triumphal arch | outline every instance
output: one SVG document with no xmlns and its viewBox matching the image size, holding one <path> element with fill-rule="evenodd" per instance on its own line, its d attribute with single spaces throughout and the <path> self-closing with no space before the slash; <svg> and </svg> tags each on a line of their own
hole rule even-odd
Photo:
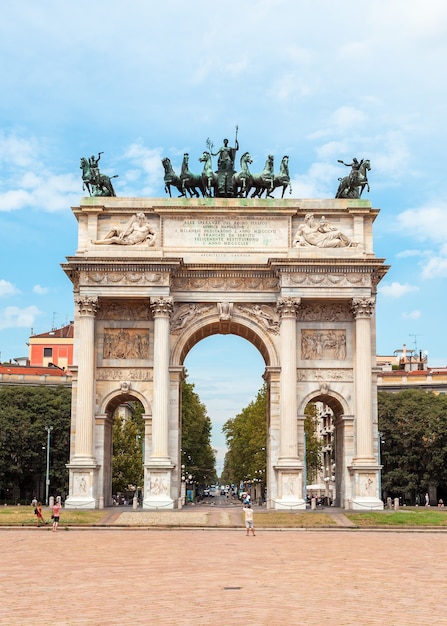
<svg viewBox="0 0 447 626">
<path fill-rule="evenodd" d="M 238 334 L 258 348 L 265 362 L 265 380 L 268 388 L 267 507 L 279 509 L 305 509 L 305 406 L 320 401 L 332 410 L 336 446 L 334 470 L 336 505 L 356 509 L 380 509 L 380 467 L 378 462 L 375 351 L 375 302 L 377 285 L 388 269 L 373 251 L 373 224 L 378 212 L 366 199 L 183 198 L 145 199 L 89 196 L 73 209 L 78 222 L 78 248 L 62 267 L 74 285 L 75 315 L 75 342 L 69 495 L 66 507 L 100 508 L 111 504 L 112 421 L 116 407 L 138 399 L 144 407 L 144 509 L 171 509 L 181 506 L 181 388 L 186 354 L 198 341 L 214 334 Z"/>
</svg>

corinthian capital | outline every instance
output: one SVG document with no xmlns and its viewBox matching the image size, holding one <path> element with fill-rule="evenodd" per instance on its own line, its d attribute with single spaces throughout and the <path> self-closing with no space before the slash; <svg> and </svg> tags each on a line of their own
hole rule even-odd
<svg viewBox="0 0 447 626">
<path fill-rule="evenodd" d="M 154 317 L 158 316 L 169 317 L 171 316 L 173 309 L 173 297 L 161 297 L 159 298 L 151 298 L 150 305 Z"/>
<path fill-rule="evenodd" d="M 277 310 L 281 317 L 291 317 L 291 316 L 295 317 L 300 306 L 301 302 L 301 298 L 296 298 L 289 297 L 285 298 L 279 298 L 277 302 Z"/>
<path fill-rule="evenodd" d="M 95 317 L 99 307 L 98 297 L 85 296 L 81 296 L 76 299 L 76 303 L 78 307 L 79 312 L 81 316 L 91 316 Z"/>
<path fill-rule="evenodd" d="M 353 298 L 351 307 L 355 318 L 369 318 L 373 315 L 375 308 L 375 298 Z"/>
</svg>

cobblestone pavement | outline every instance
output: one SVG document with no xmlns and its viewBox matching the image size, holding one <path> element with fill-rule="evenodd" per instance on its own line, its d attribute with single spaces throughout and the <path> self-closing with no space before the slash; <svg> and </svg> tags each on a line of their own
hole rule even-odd
<svg viewBox="0 0 447 626">
<path fill-rule="evenodd" d="M 360 531 L 350 529 L 257 531 L 256 536 L 246 537 L 244 529 L 164 529 L 116 528 L 111 526 L 101 529 L 61 529 L 54 533 L 47 527 L 7 529 L 0 531 L 1 570 L 0 575 L 0 626 L 50 624 L 54 626 L 141 624 L 208 626 L 295 625 L 366 626 L 384 624 L 388 626 L 447 625 L 444 602 L 447 574 L 447 533 L 429 532 Z"/>
</svg>

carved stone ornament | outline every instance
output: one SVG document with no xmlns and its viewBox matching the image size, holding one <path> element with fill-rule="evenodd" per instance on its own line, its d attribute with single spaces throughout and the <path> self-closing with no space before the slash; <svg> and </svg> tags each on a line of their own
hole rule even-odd
<svg viewBox="0 0 447 626">
<path fill-rule="evenodd" d="M 217 303 L 219 313 L 219 317 L 220 321 L 227 321 L 231 320 L 233 308 L 233 303 L 229 302 L 221 302 Z"/>
<path fill-rule="evenodd" d="M 237 290 L 256 291 L 277 291 L 278 287 L 278 278 L 267 276 L 260 277 L 232 276 L 205 276 L 201 277 L 177 276 L 172 278 L 172 291 L 210 291 L 214 290 L 223 291 L 233 291 Z"/>
<path fill-rule="evenodd" d="M 97 380 L 111 381 L 120 381 L 125 377 L 126 379 L 140 381 L 149 381 L 153 380 L 153 371 L 146 368 L 116 368 L 102 367 L 97 369 Z"/>
<path fill-rule="evenodd" d="M 297 318 L 301 321 L 320 321 L 325 322 L 348 321 L 352 321 L 352 312 L 350 302 L 332 303 L 304 302 L 297 312 Z"/>
<path fill-rule="evenodd" d="M 151 472 L 150 477 L 149 491 L 151 496 L 169 495 L 168 492 L 168 476 L 166 472 Z"/>
<path fill-rule="evenodd" d="M 375 298 L 356 298 L 352 300 L 352 310 L 355 318 L 370 318 L 374 314 L 375 306 Z"/>
<path fill-rule="evenodd" d="M 149 303 L 149 299 L 143 300 L 134 300 L 130 301 L 112 300 L 101 300 L 101 306 L 98 315 L 98 319 L 109 320 L 132 321 L 147 321 L 151 319 L 151 313 Z"/>
<path fill-rule="evenodd" d="M 277 304 L 277 310 L 281 317 L 289 317 L 291 316 L 296 317 L 296 315 L 301 303 L 301 298 L 288 298 L 279 298 Z"/>
<path fill-rule="evenodd" d="M 175 334 L 180 332 L 184 327 L 194 319 L 205 314 L 207 312 L 213 308 L 213 306 L 192 303 L 190 304 L 184 304 L 179 306 L 175 311 L 171 320 L 171 333 Z"/>
<path fill-rule="evenodd" d="M 329 330 L 302 330 L 301 335 L 301 356 L 302 360 L 316 360 L 325 359 L 346 360 L 346 330 Z"/>
<path fill-rule="evenodd" d="M 173 309 L 173 298 L 169 296 L 168 297 L 152 298 L 151 297 L 150 306 L 154 317 L 158 316 L 169 317 L 171 316 Z"/>
<path fill-rule="evenodd" d="M 371 275 L 359 272 L 350 274 L 320 273 L 292 272 L 282 275 L 282 285 L 291 287 L 297 285 L 302 286 L 341 287 L 354 285 L 355 286 L 371 286 Z"/>
<path fill-rule="evenodd" d="M 93 240 L 92 243 L 96 245 L 125 245 L 130 246 L 143 244 L 150 247 L 155 246 L 156 234 L 155 230 L 150 223 L 144 213 L 140 212 L 133 216 L 128 222 L 124 230 L 114 228 L 107 233 L 103 239 L 99 240 Z"/>
<path fill-rule="evenodd" d="M 271 305 L 259 305 L 257 304 L 250 306 L 239 304 L 237 306 L 240 311 L 251 317 L 256 319 L 270 332 L 277 334 L 279 333 L 280 327 L 279 317 Z"/>
<path fill-rule="evenodd" d="M 99 304 L 97 297 L 85 296 L 81 296 L 76 299 L 76 303 L 78 307 L 79 312 L 81 316 L 95 316 L 98 310 Z"/>
<path fill-rule="evenodd" d="M 126 393 L 130 391 L 131 387 L 131 383 L 128 381 L 121 381 L 120 386 L 121 391 L 124 393 Z"/>
<path fill-rule="evenodd" d="M 317 222 L 312 212 L 305 215 L 304 221 L 298 227 L 293 242 L 294 247 L 307 247 L 330 248 L 350 247 L 359 245 L 354 242 L 342 232 L 328 222 L 324 216 Z"/>
<path fill-rule="evenodd" d="M 103 359 L 148 359 L 149 355 L 149 331 L 144 329 L 114 328 L 104 330 Z"/>
<path fill-rule="evenodd" d="M 300 382 L 311 382 L 318 381 L 321 386 L 325 381 L 344 382 L 352 382 L 353 378 L 353 371 L 350 369 L 334 369 L 330 368 L 326 369 L 320 369 L 306 368 L 297 370 L 297 380 Z"/>
<path fill-rule="evenodd" d="M 150 285 L 159 284 L 168 285 L 169 277 L 160 273 L 140 271 L 105 271 L 83 272 L 82 275 L 82 280 L 84 284 L 112 284 L 112 285 L 120 283 L 126 285 Z"/>
</svg>

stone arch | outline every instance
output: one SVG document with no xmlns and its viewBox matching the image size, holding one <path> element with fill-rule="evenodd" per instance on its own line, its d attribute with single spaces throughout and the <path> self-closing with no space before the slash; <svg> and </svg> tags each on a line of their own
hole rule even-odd
<svg viewBox="0 0 447 626">
<path fill-rule="evenodd" d="M 319 389 L 315 389 L 302 398 L 298 408 L 298 414 L 304 414 L 304 410 L 309 402 L 321 402 L 330 407 L 335 416 L 351 414 L 352 410 L 344 397 L 340 394 L 332 390 L 323 392 Z"/>
<path fill-rule="evenodd" d="M 342 506 L 344 502 L 348 499 L 347 490 L 347 485 L 349 481 L 349 477 L 346 466 L 346 458 L 349 457 L 349 450 L 350 446 L 349 442 L 353 440 L 353 428 L 352 410 L 344 397 L 340 394 L 332 390 L 322 390 L 317 388 L 307 393 L 300 403 L 298 414 L 302 416 L 302 424 L 304 424 L 304 414 L 305 408 L 309 403 L 316 402 L 320 402 L 329 407 L 333 414 L 333 436 L 331 435 L 331 444 L 333 447 L 332 459 L 329 467 L 331 478 L 333 474 L 335 479 L 331 487 L 333 490 L 333 497 L 335 506 Z M 323 473 L 327 474 L 328 464 L 325 448 L 328 446 L 323 446 Z M 304 434 L 300 432 L 299 439 L 304 440 Z M 331 496 L 329 489 L 325 495 Z M 327 483 L 324 484 L 328 487 Z"/>
<path fill-rule="evenodd" d="M 124 392 L 120 389 L 114 389 L 104 396 L 101 401 L 98 413 L 112 416 L 116 409 L 121 405 L 134 400 L 140 401 L 144 408 L 144 414 L 148 415 L 152 414 L 151 406 L 147 398 L 138 391 L 130 388 L 128 391 Z"/>
<path fill-rule="evenodd" d="M 214 315 L 203 318 L 197 319 L 188 325 L 178 337 L 172 350 L 171 361 L 171 366 L 177 366 L 182 365 L 188 353 L 197 343 L 203 339 L 216 334 L 233 334 L 247 340 L 258 349 L 264 360 L 266 366 L 279 366 L 279 360 L 277 351 L 271 338 L 267 332 L 256 322 L 241 314 L 235 313 L 230 320 L 220 320 L 218 316 Z"/>
<path fill-rule="evenodd" d="M 129 388 L 125 389 L 115 388 L 106 394 L 101 400 L 98 411 L 95 418 L 95 438 L 97 450 L 96 457 L 98 461 L 97 476 L 97 488 L 104 505 L 109 507 L 112 503 L 112 475 L 113 465 L 112 461 L 113 451 L 112 431 L 113 427 L 113 417 L 117 408 L 129 402 L 135 401 L 139 401 L 143 406 L 144 411 L 143 415 L 145 422 L 145 440 L 149 441 L 151 428 L 150 425 L 152 414 L 152 408 L 147 398 L 137 390 Z"/>
</svg>

